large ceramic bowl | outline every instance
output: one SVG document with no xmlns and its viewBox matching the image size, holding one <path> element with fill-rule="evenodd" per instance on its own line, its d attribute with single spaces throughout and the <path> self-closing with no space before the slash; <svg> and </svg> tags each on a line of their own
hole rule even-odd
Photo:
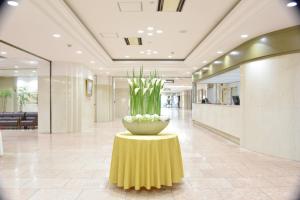
<svg viewBox="0 0 300 200">
<path fill-rule="evenodd" d="M 169 119 L 154 121 L 139 121 L 129 122 L 123 119 L 122 121 L 125 128 L 131 133 L 135 135 L 155 135 L 159 134 L 162 130 L 166 128 L 170 120 Z"/>
</svg>

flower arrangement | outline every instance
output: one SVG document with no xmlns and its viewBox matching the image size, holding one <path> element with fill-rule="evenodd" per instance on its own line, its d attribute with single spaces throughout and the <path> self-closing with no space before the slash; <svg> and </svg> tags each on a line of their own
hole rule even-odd
<svg viewBox="0 0 300 200">
<path fill-rule="evenodd" d="M 122 121 L 124 126 L 127 130 L 133 134 L 138 135 L 154 135 L 159 133 L 168 125 L 169 121 L 169 117 L 160 116 L 161 112 L 161 92 L 164 85 L 164 81 L 160 79 L 157 72 L 150 73 L 150 75 L 146 77 L 143 73 L 143 68 L 141 68 L 138 75 L 136 75 L 135 71 L 132 72 L 132 77 L 128 78 L 130 98 L 130 116 L 124 117 Z"/>
<path fill-rule="evenodd" d="M 160 115 L 161 111 L 161 92 L 163 88 L 165 82 L 158 77 L 158 73 L 155 71 L 154 73 L 150 73 L 149 77 L 145 77 L 143 74 L 143 68 L 141 68 L 139 73 L 140 74 L 136 75 L 134 70 L 133 69 L 132 77 L 128 79 L 129 86 L 130 92 L 130 112 L 131 116 L 148 114 L 153 115 L 153 114 Z"/>
</svg>

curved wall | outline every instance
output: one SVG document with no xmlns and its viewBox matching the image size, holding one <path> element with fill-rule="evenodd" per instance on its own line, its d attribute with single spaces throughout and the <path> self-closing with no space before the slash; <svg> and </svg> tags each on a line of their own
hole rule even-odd
<svg viewBox="0 0 300 200">
<path fill-rule="evenodd" d="M 278 56 L 247 63 L 240 66 L 241 70 L 241 90 L 242 102 L 241 102 L 243 117 L 242 131 L 240 141 L 241 146 L 254 151 L 282 157 L 295 160 L 300 160 L 300 53 L 295 53 L 286 55 Z"/>
</svg>

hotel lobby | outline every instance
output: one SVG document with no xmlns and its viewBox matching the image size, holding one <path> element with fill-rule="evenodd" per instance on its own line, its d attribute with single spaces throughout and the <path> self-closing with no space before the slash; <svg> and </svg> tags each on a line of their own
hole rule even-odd
<svg viewBox="0 0 300 200">
<path fill-rule="evenodd" d="M 139 199 L 172 200 L 300 200 L 300 2 L 292 0 L 213 0 L 209 1 L 185 0 L 1 0 L 0 5 L 0 200 L 90 200 L 97 199 L 128 200 Z"/>
</svg>

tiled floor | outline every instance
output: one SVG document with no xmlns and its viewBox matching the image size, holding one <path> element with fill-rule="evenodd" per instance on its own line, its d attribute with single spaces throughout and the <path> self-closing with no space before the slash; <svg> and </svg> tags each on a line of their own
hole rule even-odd
<svg viewBox="0 0 300 200">
<path fill-rule="evenodd" d="M 115 133 L 123 129 L 120 121 L 96 124 L 94 128 L 79 134 L 58 134 L 48 135 L 29 132 L 3 132 L 5 156 L 0 157 L 0 187 L 8 199 L 33 200 L 71 200 L 75 199 L 86 200 L 142 199 L 183 200 L 264 200 L 294 200 L 296 189 L 300 190 L 300 162 L 289 161 L 248 151 L 217 136 L 204 129 L 192 126 L 190 112 L 170 110 L 165 112 L 172 116 L 172 121 L 167 131 L 179 134 L 184 162 L 185 176 L 183 183 L 170 188 L 148 191 L 125 191 L 108 184 L 108 177 L 113 138 Z"/>
</svg>

